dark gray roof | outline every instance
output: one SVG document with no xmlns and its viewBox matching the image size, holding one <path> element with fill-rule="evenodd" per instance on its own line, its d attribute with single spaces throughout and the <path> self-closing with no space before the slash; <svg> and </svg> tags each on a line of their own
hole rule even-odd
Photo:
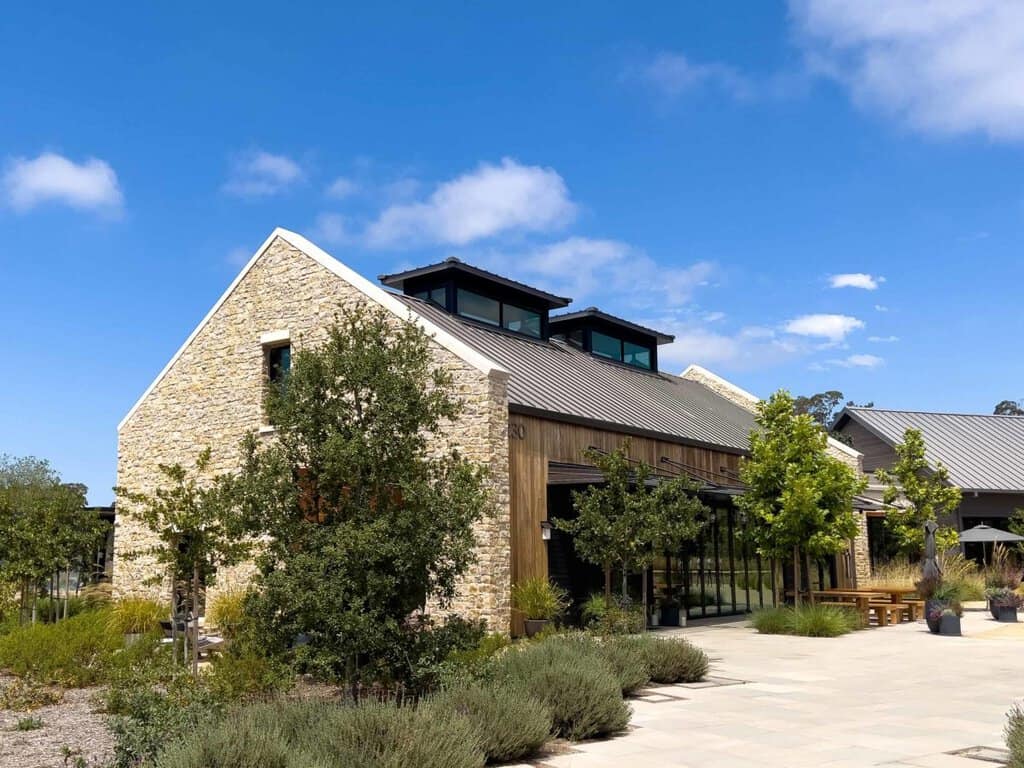
<svg viewBox="0 0 1024 768">
<path fill-rule="evenodd" d="M 432 274 L 455 271 L 479 277 L 531 296 L 544 302 L 551 308 L 559 308 L 566 307 L 572 302 L 571 298 L 559 296 L 463 262 L 455 257 L 449 257 L 444 261 L 392 274 L 379 275 L 378 280 L 385 285 L 402 290 L 406 280 Z"/>
<path fill-rule="evenodd" d="M 636 434 L 656 436 L 676 442 L 714 447 L 741 454 L 749 449 L 749 433 L 754 427 L 754 415 L 698 383 L 663 373 L 654 373 L 599 359 L 566 343 L 532 339 L 490 328 L 449 314 L 439 307 L 411 297 L 397 296 L 418 313 L 510 371 L 509 392 L 510 409 L 524 413 L 544 414 L 565 420 L 605 426 Z"/>
<path fill-rule="evenodd" d="M 554 328 L 558 323 L 583 318 L 597 318 L 612 324 L 621 326 L 645 335 L 656 337 L 658 345 L 674 342 L 675 336 L 645 327 L 619 317 L 606 313 L 595 307 L 589 307 L 581 310 L 549 316 L 549 324 Z"/>
<path fill-rule="evenodd" d="M 880 438 L 892 445 L 902 443 L 905 430 L 911 428 L 920 430 L 925 442 L 927 459 L 932 466 L 939 461 L 948 469 L 951 482 L 964 490 L 1024 492 L 1024 417 L 922 412 L 848 407 L 840 415 L 837 425 L 847 418 L 853 419 Z"/>
</svg>

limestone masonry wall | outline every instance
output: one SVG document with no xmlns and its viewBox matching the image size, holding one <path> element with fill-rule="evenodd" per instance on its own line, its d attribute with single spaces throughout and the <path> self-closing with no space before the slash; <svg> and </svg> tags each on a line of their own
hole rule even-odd
<svg viewBox="0 0 1024 768">
<path fill-rule="evenodd" d="M 158 463 L 191 465 L 202 448 L 211 447 L 211 473 L 236 471 L 241 438 L 264 424 L 262 402 L 265 372 L 261 334 L 288 330 L 293 349 L 322 342 L 340 307 L 372 301 L 363 293 L 279 236 L 273 241 L 198 335 L 120 429 L 117 483 L 133 490 L 152 491 L 161 483 Z M 464 578 L 453 610 L 467 616 L 485 618 L 493 631 L 509 630 L 511 561 L 507 427 L 507 373 L 496 371 L 486 375 L 436 342 L 431 345 L 437 364 L 451 371 L 465 410 L 438 440 L 457 447 L 465 456 L 488 466 L 493 505 L 476 528 L 478 561 Z M 129 518 L 127 504 L 119 501 L 115 542 L 114 592 L 116 596 L 135 595 L 166 599 L 167 588 L 145 582 L 160 575 L 157 564 L 150 557 L 125 558 L 157 542 L 151 533 Z M 254 573 L 251 563 L 218 573 L 217 590 L 246 584 Z"/>
</svg>

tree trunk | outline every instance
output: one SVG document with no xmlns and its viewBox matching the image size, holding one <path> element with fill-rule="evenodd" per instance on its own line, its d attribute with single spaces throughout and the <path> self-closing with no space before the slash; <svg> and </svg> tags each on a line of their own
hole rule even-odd
<svg viewBox="0 0 1024 768">
<path fill-rule="evenodd" d="M 801 581 L 799 547 L 794 545 L 793 554 L 793 581 L 794 605 L 799 607 L 801 603 Z"/>
<path fill-rule="evenodd" d="M 625 603 L 628 598 L 628 566 L 627 561 L 624 560 L 622 564 L 623 570 L 622 569 L 621 590 L 623 603 Z"/>
<path fill-rule="evenodd" d="M 66 578 L 64 599 L 63 606 L 63 619 L 67 620 L 69 611 L 70 585 L 71 568 L 70 566 L 66 568 L 65 574 Z"/>
<path fill-rule="evenodd" d="M 648 576 L 648 568 L 644 567 L 642 570 L 642 602 L 644 614 L 644 631 L 646 631 L 649 617 L 648 608 L 647 590 Z"/>
<path fill-rule="evenodd" d="M 809 553 L 805 552 L 804 555 L 804 564 L 807 581 L 808 597 L 809 602 L 813 603 L 814 601 L 810 593 L 812 588 L 812 578 L 811 559 Z"/>
<path fill-rule="evenodd" d="M 192 669 L 194 677 L 198 679 L 198 666 L 199 662 L 198 645 L 199 636 L 198 613 L 198 598 L 200 582 L 200 575 L 198 562 L 196 563 L 193 570 L 192 587 L 192 596 L 191 600 L 192 610 L 193 636 L 192 659 Z"/>
<path fill-rule="evenodd" d="M 605 599 L 606 605 L 611 605 L 612 599 L 612 567 L 610 563 L 604 563 L 604 583 Z"/>
</svg>

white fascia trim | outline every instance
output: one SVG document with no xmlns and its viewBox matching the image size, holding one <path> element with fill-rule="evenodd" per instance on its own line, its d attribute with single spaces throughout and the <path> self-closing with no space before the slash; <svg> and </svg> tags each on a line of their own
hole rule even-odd
<svg viewBox="0 0 1024 768">
<path fill-rule="evenodd" d="M 476 350 L 413 311 L 391 294 L 344 265 L 304 237 L 285 229 L 278 227 L 269 235 L 214 305 L 119 423 L 117 428 L 119 432 L 175 364 L 185 351 L 225 302 L 277 237 L 282 238 L 368 297 L 403 319 L 412 320 L 437 342 L 470 365 L 486 374 L 496 373 L 508 375 L 508 371 Z"/>
<path fill-rule="evenodd" d="M 699 365 L 691 364 L 684 370 L 680 376 L 682 378 L 699 382 L 699 378 L 702 377 L 712 380 L 717 384 L 730 391 L 738 397 L 742 399 L 750 401 L 751 408 L 755 406 L 760 402 L 760 398 L 705 368 Z"/>
</svg>

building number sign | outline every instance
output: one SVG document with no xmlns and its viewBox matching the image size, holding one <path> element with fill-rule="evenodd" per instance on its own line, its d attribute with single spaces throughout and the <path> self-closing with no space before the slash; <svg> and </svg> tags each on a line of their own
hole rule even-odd
<svg viewBox="0 0 1024 768">
<path fill-rule="evenodd" d="M 521 423 L 509 422 L 507 429 L 509 439 L 514 440 L 524 440 L 526 437 L 526 425 Z"/>
</svg>

